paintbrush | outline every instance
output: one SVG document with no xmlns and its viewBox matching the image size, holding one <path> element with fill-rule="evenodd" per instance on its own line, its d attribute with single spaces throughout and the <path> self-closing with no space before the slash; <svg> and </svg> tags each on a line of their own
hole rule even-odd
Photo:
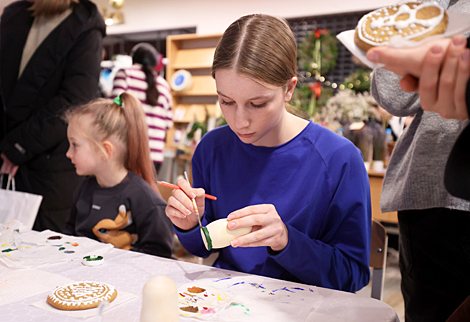
<svg viewBox="0 0 470 322">
<path fill-rule="evenodd" d="M 173 184 L 163 181 L 157 181 L 157 183 L 163 186 L 168 187 L 173 189 L 177 189 L 181 190 L 181 188 L 177 185 Z M 205 194 L 205 197 L 212 200 L 217 200 L 217 197 L 207 194 Z"/>
<path fill-rule="evenodd" d="M 202 223 L 201 225 L 200 217 L 197 205 L 195 199 L 196 198 L 192 198 L 192 203 L 196 213 L 198 222 L 200 227 L 202 228 Z M 189 184 L 190 182 L 186 171 L 184 171 L 184 174 L 186 179 Z"/>
</svg>

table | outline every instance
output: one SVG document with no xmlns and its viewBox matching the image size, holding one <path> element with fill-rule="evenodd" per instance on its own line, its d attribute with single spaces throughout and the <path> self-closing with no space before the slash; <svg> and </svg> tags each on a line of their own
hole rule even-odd
<svg viewBox="0 0 470 322">
<path fill-rule="evenodd" d="M 377 172 L 370 170 L 368 171 L 370 186 L 371 196 L 371 200 L 372 218 L 382 222 L 392 223 L 397 224 L 398 222 L 397 212 L 388 212 L 384 213 L 381 211 L 380 202 L 383 180 L 385 173 Z"/>
<path fill-rule="evenodd" d="M 210 272 L 215 275 L 228 276 L 225 274 L 234 272 L 202 265 L 185 262 L 117 249 L 113 249 L 105 255 L 105 261 L 102 266 L 92 267 L 82 266 L 80 258 L 39 267 L 37 269 L 60 275 L 76 281 L 99 281 L 111 284 L 118 290 L 136 295 L 138 299 L 126 302 L 105 312 L 102 321 L 139 321 L 141 302 L 141 294 L 143 286 L 152 276 L 165 275 L 170 278 L 179 286 L 189 283 L 204 273 Z M 323 297 L 321 303 L 317 304 L 317 308 L 309 313 L 306 321 L 339 322 L 345 321 L 352 322 L 376 322 L 381 321 L 400 322 L 394 310 L 388 305 L 380 301 L 350 293 L 316 287 L 316 291 Z M 0 304 L 0 316 L 2 322 L 13 321 L 48 321 L 52 322 L 83 321 L 99 321 L 96 317 L 85 319 L 76 319 L 53 313 L 31 306 L 30 304 L 45 299 L 47 294 L 39 294 L 7 304 Z M 301 284 L 285 282 L 289 287 L 308 286 Z M 185 317 L 181 317 L 180 321 L 196 321 Z M 309 306 L 308 297 L 304 303 Z M 4 273 L 10 271 L 3 268 Z M 247 274 L 240 275 L 253 276 Z"/>
</svg>

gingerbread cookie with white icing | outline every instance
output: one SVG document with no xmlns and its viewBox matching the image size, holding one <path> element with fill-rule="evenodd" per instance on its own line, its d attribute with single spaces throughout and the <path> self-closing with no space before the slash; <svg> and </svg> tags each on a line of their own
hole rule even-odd
<svg viewBox="0 0 470 322">
<path fill-rule="evenodd" d="M 111 302 L 117 297 L 117 292 L 115 288 L 108 284 L 97 282 L 75 282 L 56 288 L 47 298 L 47 302 L 51 305 L 62 310 L 83 310 L 97 307 L 103 301 Z"/>
<path fill-rule="evenodd" d="M 408 2 L 392 5 L 375 10 L 363 16 L 358 23 L 356 28 L 354 41 L 358 47 L 366 51 L 373 47 L 387 45 L 392 37 L 396 36 L 400 36 L 408 40 L 418 41 L 433 35 L 444 33 L 447 27 L 448 21 L 448 16 L 444 8 L 434 2 Z"/>
</svg>

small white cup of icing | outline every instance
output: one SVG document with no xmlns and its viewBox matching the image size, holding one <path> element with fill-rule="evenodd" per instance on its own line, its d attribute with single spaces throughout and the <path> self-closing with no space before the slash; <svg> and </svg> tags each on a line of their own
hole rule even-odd
<svg viewBox="0 0 470 322">
<path fill-rule="evenodd" d="M 231 241 L 236 238 L 247 234 L 251 232 L 252 227 L 244 228 L 240 228 L 233 230 L 229 230 L 227 227 L 228 221 L 226 217 L 221 219 L 217 220 L 210 223 L 205 227 L 201 227 L 201 233 L 204 244 L 207 250 L 222 248 L 229 246 Z"/>
</svg>

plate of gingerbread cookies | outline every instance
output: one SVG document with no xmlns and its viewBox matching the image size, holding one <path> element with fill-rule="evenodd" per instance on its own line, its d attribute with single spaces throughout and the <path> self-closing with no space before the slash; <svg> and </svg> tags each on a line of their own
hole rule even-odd
<svg viewBox="0 0 470 322">
<path fill-rule="evenodd" d="M 337 37 L 349 51 L 365 64 L 371 68 L 381 67 L 381 64 L 375 64 L 367 60 L 366 55 L 367 50 L 377 46 L 409 47 L 416 46 L 432 39 L 450 37 L 457 34 L 461 34 L 470 30 L 470 15 L 445 10 L 442 6 L 433 1 L 419 2 L 421 1 L 405 1 L 399 3 L 377 9 L 365 14 L 359 21 L 355 29 L 345 31 L 337 35 Z"/>
</svg>

